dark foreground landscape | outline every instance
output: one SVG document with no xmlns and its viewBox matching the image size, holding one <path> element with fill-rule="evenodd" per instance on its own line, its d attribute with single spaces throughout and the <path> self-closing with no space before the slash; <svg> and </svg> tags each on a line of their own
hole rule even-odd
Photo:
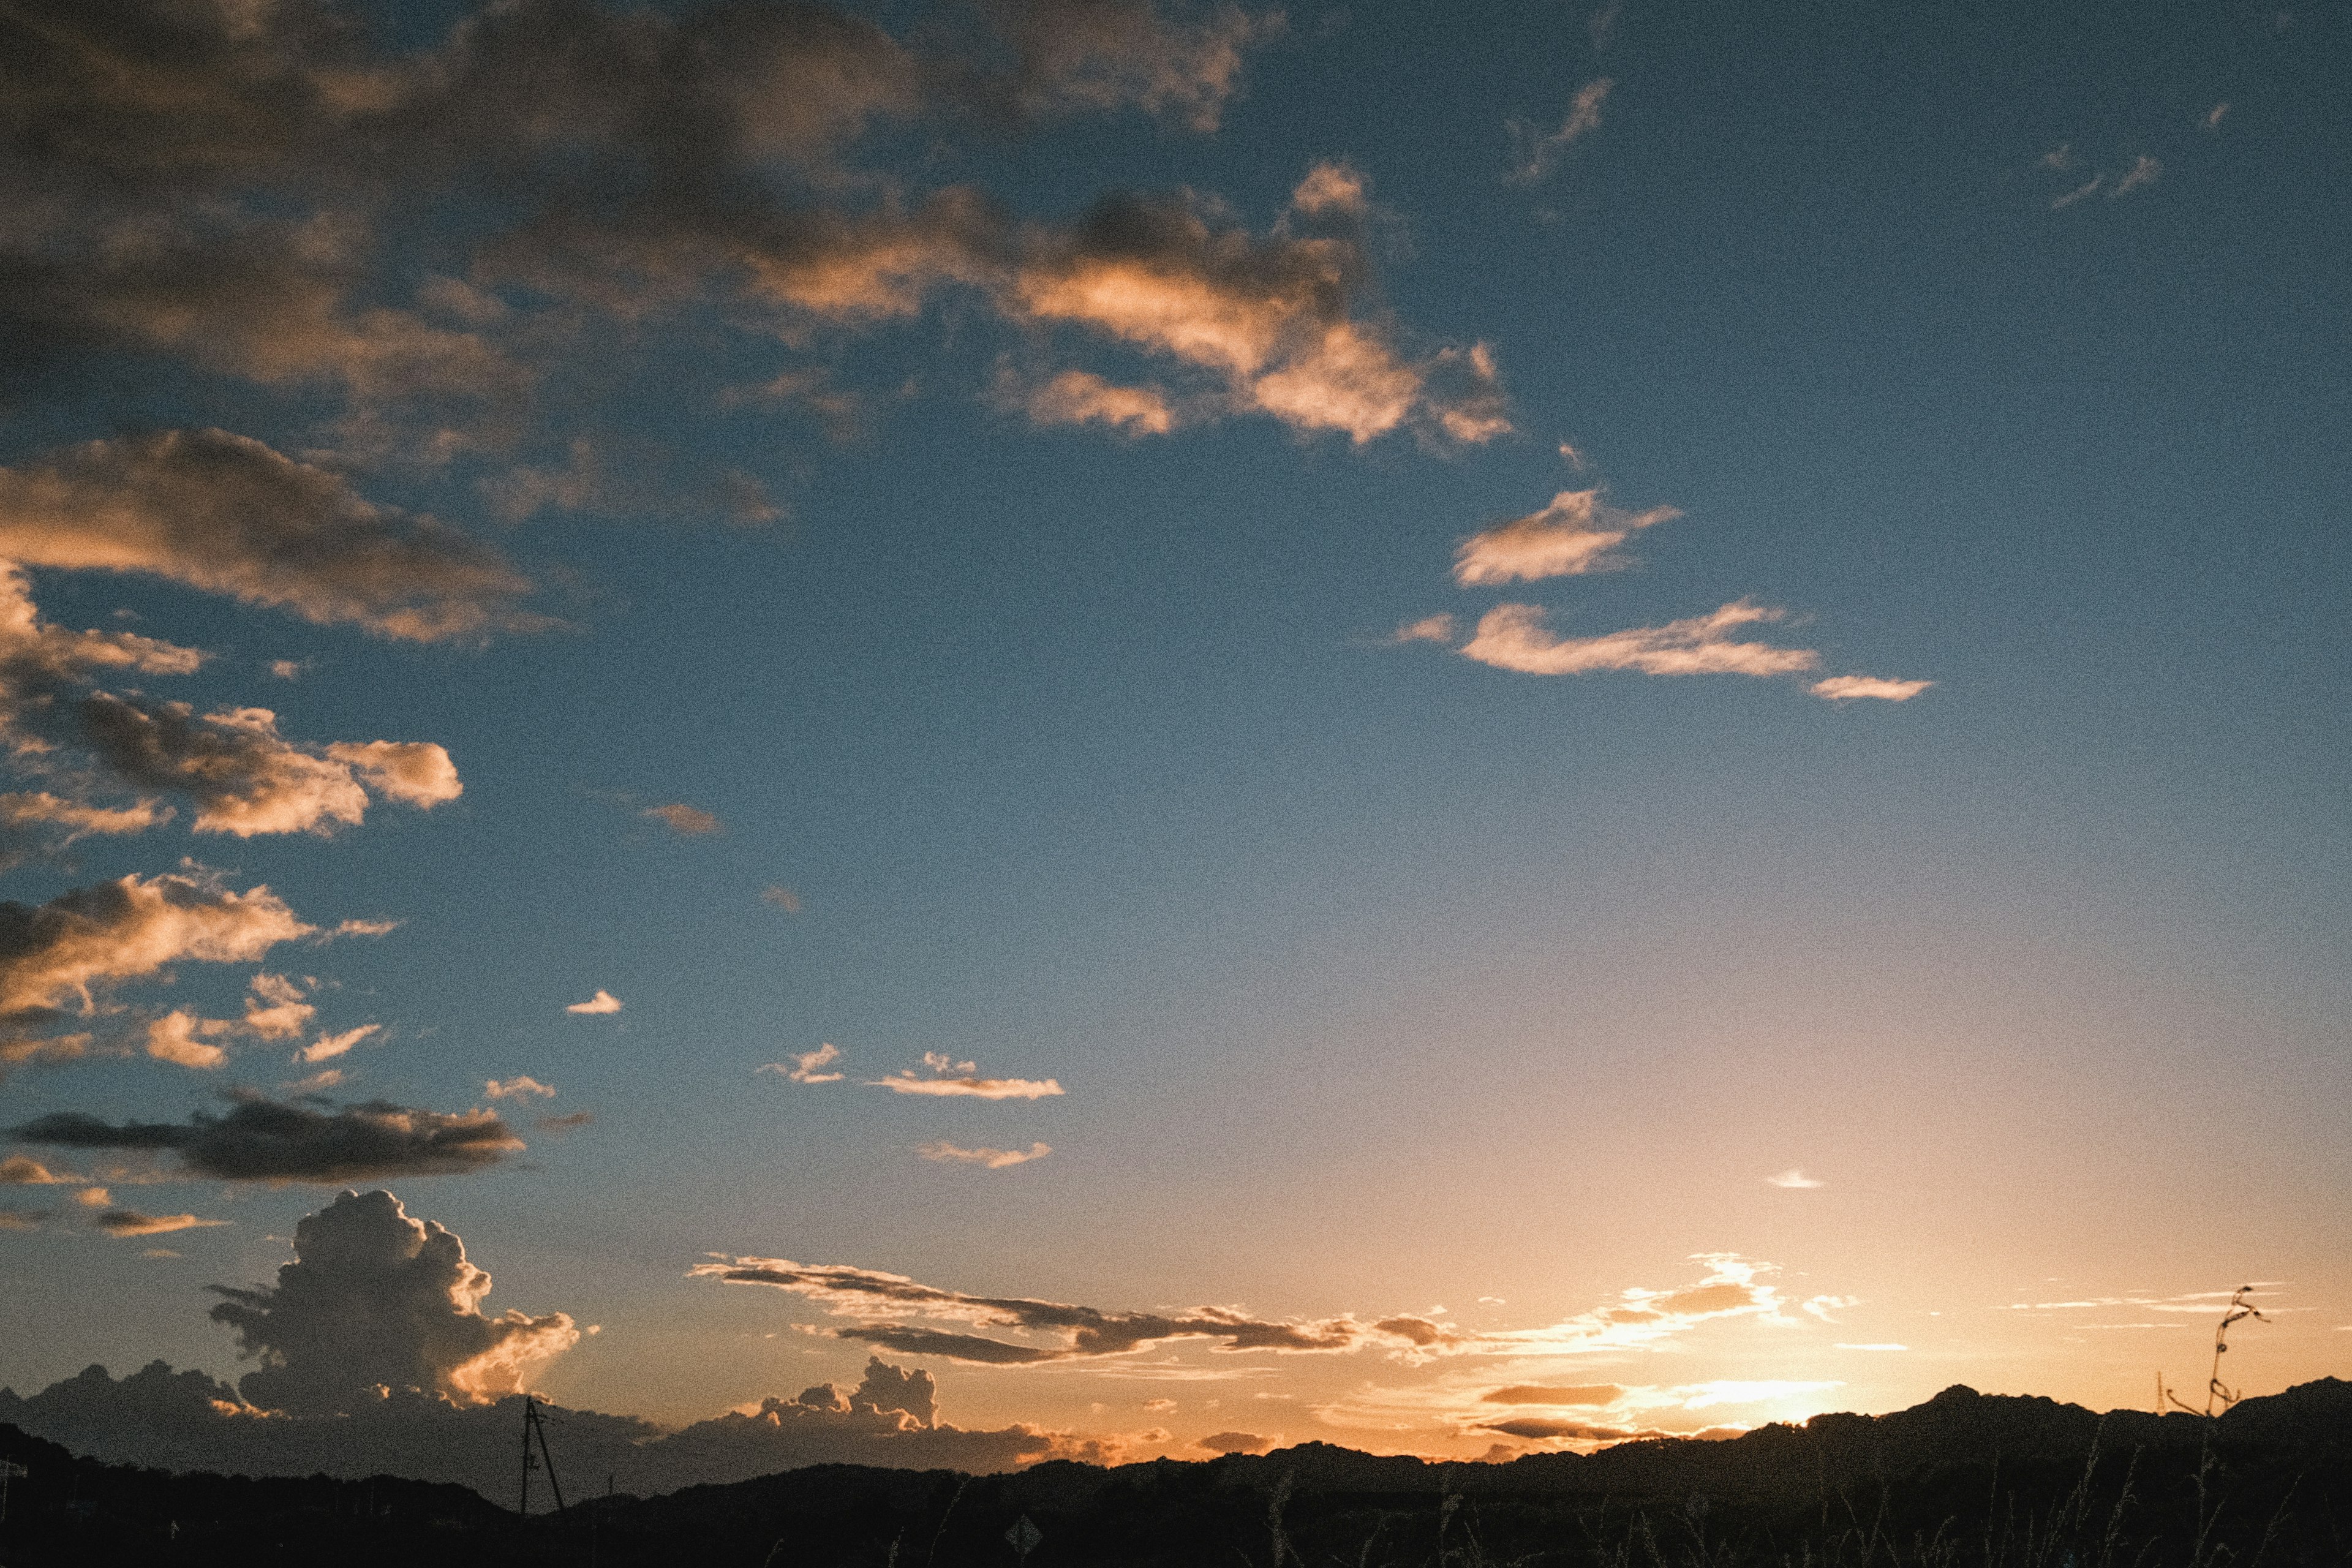
<svg viewBox="0 0 2352 1568">
<path fill-rule="evenodd" d="M 1486 1565 L 1979 1565 L 1983 1568 L 2168 1568 L 2176 1564 L 2352 1564 L 2352 1383 L 2329 1379 L 2241 1404 L 2221 1418 L 2092 1412 L 2035 1397 L 1988 1396 L 1957 1386 L 1917 1407 L 1879 1417 L 1833 1414 L 1723 1441 L 1653 1441 L 1485 1465 L 1377 1458 L 1322 1444 L 1195 1463 L 1163 1460 L 1109 1469 L 1059 1461 L 998 1477 L 827 1465 L 652 1498 L 597 1497 L 528 1520 L 464 1487 L 396 1479 L 243 1479 L 105 1465 L 0 1425 L 0 1445 L 27 1473 L 11 1479 L 0 1556 L 6 1566 L 118 1563 L 709 1564 L 709 1568 L 947 1568 L 1022 1563 L 1020 1521 L 1032 1526 L 1028 1565 L 1476 1568 Z"/>
</svg>

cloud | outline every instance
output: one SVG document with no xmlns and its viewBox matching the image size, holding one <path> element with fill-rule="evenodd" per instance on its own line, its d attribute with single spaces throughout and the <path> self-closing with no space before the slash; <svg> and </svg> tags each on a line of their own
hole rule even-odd
<svg viewBox="0 0 2352 1568">
<path fill-rule="evenodd" d="M 369 788 L 403 804 L 426 808 L 460 797 L 464 789 L 446 750 L 437 743 L 376 741 L 365 742 L 331 742 L 324 749 L 329 758 L 349 765 Z"/>
<path fill-rule="evenodd" d="M 381 1030 L 381 1025 L 369 1024 L 336 1033 L 323 1034 L 310 1045 L 297 1052 L 295 1059 L 302 1064 L 315 1064 L 340 1057 Z"/>
<path fill-rule="evenodd" d="M 467 1260 L 460 1238 L 435 1222 L 412 1218 L 392 1193 L 345 1193 L 296 1226 L 296 1259 L 279 1268 L 274 1286 L 213 1287 L 223 1298 L 209 1315 L 236 1330 L 242 1352 L 263 1363 L 240 1381 L 240 1391 L 253 1405 L 300 1415 L 335 1415 L 374 1394 L 375 1387 L 416 1388 L 464 1405 L 481 1405 L 522 1388 L 526 1371 L 572 1347 L 581 1335 L 568 1314 L 485 1316 L 479 1304 L 491 1288 L 491 1277 Z"/>
<path fill-rule="evenodd" d="M 110 1123 L 79 1112 L 53 1112 L 9 1131 L 24 1142 L 58 1147 L 172 1152 L 187 1175 L 233 1181 L 336 1182 L 471 1172 L 488 1167 L 524 1146 L 494 1113 L 485 1110 L 443 1113 L 373 1100 L 332 1109 L 276 1100 L 246 1093 L 224 1115 L 195 1114 L 187 1123 Z"/>
<path fill-rule="evenodd" d="M 902 1069 L 869 1085 L 886 1088 L 898 1094 L 939 1097 L 971 1097 L 990 1100 L 1031 1099 L 1061 1096 L 1065 1091 L 1056 1079 L 988 1079 L 976 1076 L 976 1065 L 971 1062 L 953 1062 L 942 1053 L 925 1052 L 924 1060 L 932 1076 L 918 1078 L 911 1069 Z"/>
<path fill-rule="evenodd" d="M 1496 584 L 1612 570 L 1627 564 L 1625 558 L 1611 553 L 1636 531 L 1681 517 L 1679 509 L 1663 506 L 1638 512 L 1626 512 L 1602 504 L 1597 489 L 1559 491 L 1544 509 L 1474 535 L 1458 549 L 1453 572 L 1459 585 Z"/>
<path fill-rule="evenodd" d="M 593 1124 L 595 1119 L 593 1112 L 583 1110 L 562 1115 L 542 1115 L 535 1119 L 535 1125 L 543 1130 L 561 1135 L 565 1132 Z"/>
<path fill-rule="evenodd" d="M 1766 1178 L 1769 1184 L 1785 1189 L 1816 1189 L 1825 1185 L 1822 1182 L 1807 1176 L 1801 1170 L 1793 1168 Z"/>
<path fill-rule="evenodd" d="M 661 822 L 678 833 L 692 836 L 709 835 L 719 832 L 722 825 L 713 814 L 684 804 L 673 803 L 646 808 L 640 815 Z"/>
<path fill-rule="evenodd" d="M 589 1000 L 566 1005 L 563 1010 L 569 1014 L 588 1016 L 614 1014 L 623 1010 L 623 1002 L 600 987 Z"/>
<path fill-rule="evenodd" d="M 1261 1454 L 1272 1446 L 1271 1440 L 1252 1433 L 1229 1430 L 1211 1434 L 1197 1440 L 1195 1447 L 1217 1454 Z"/>
<path fill-rule="evenodd" d="M 150 976 L 176 962 L 233 963 L 257 959 L 276 944 L 312 934 L 315 929 L 302 921 L 265 885 L 241 894 L 194 876 L 167 874 L 143 879 L 134 876 L 67 892 L 38 907 L 0 901 L 0 1021 L 37 1020 L 68 1011 L 87 1015 L 100 1008 L 100 994 L 121 982 Z"/>
<path fill-rule="evenodd" d="M 943 1141 L 921 1145 L 918 1151 L 924 1159 L 934 1162 L 975 1163 L 991 1170 L 1001 1169 L 1044 1158 L 1052 1152 L 1050 1146 L 1041 1142 L 1034 1142 L 1027 1152 L 1003 1150 L 985 1147 L 966 1149 Z"/>
<path fill-rule="evenodd" d="M 74 1184 L 84 1179 L 72 1174 L 55 1172 L 36 1160 L 22 1154 L 12 1154 L 0 1159 L 0 1185 L 33 1185 Z"/>
<path fill-rule="evenodd" d="M 1927 679 L 1904 680 L 1865 676 L 1843 676 L 1825 679 L 1807 688 L 1813 694 L 1834 702 L 1866 698 L 1903 702 L 1937 683 Z"/>
<path fill-rule="evenodd" d="M 2093 195 L 2105 183 L 2105 174 L 2099 174 L 2079 185 L 2053 198 L 2050 204 L 2052 210 L 2063 210 Z"/>
<path fill-rule="evenodd" d="M 2155 183 L 2162 173 L 2159 160 L 2148 155 L 2137 155 L 2131 167 L 2118 178 L 2108 193 L 2110 199 L 2118 198 L 2135 190 Z"/>
<path fill-rule="evenodd" d="M 814 1050 L 793 1056 L 790 1068 L 782 1063 L 771 1063 L 754 1070 L 779 1072 L 795 1083 L 813 1084 L 841 1081 L 845 1075 L 838 1072 L 827 1072 L 821 1070 L 843 1058 L 838 1047 L 829 1043 L 823 1043 Z"/>
<path fill-rule="evenodd" d="M 404 922 L 394 920 L 346 919 L 339 923 L 328 936 L 332 937 L 362 936 L 372 937 L 386 935 L 397 929 Z"/>
<path fill-rule="evenodd" d="M 2209 131 L 2218 130 L 2231 108 L 2230 102 L 2225 101 L 2216 103 L 2213 107 L 2202 119 L 2203 127 Z"/>
<path fill-rule="evenodd" d="M 1832 1348 L 1847 1351 L 1880 1352 L 1896 1352 L 1907 1351 L 1908 1347 L 1901 1343 L 1886 1342 L 1869 1342 L 1858 1343 L 1838 1342 Z"/>
<path fill-rule="evenodd" d="M 1632 670 L 1655 675 L 1737 674 L 1761 677 L 1800 672 L 1818 667 L 1818 653 L 1734 639 L 1726 634 L 1739 626 L 1780 620 L 1786 613 L 1741 600 L 1702 616 L 1582 638 L 1558 638 L 1544 629 L 1544 611 L 1529 605 L 1505 604 L 1482 616 L 1473 639 L 1459 650 L 1463 656 L 1501 669 L 1540 675 L 1568 675 L 1606 670 Z"/>
<path fill-rule="evenodd" d="M 1539 181 L 1552 170 L 1560 155 L 1580 138 L 1601 126 L 1602 108 L 1614 85 L 1612 79 L 1599 78 L 1579 89 L 1563 121 L 1556 130 L 1546 133 L 1522 121 L 1508 121 L 1507 128 L 1517 151 L 1517 160 L 1510 177 L 1524 182 Z"/>
<path fill-rule="evenodd" d="M 231 1021 L 205 1019 L 185 1010 L 174 1010 L 147 1023 L 145 1034 L 145 1051 L 153 1058 L 200 1070 L 216 1069 L 225 1066 L 228 1060 L 226 1050 L 200 1037 L 227 1032 L 236 1026 Z"/>
<path fill-rule="evenodd" d="M 290 459 L 259 442 L 215 429 L 178 430 L 89 442 L 47 454 L 18 468 L 0 468 L 0 557 L 35 566 L 148 574 L 254 605 L 285 610 L 317 625 L 353 625 L 383 637 L 417 641 L 458 639 L 536 624 L 512 608 L 532 585 L 496 552 L 432 520 L 373 505 L 359 497 L 339 475 Z"/>
<path fill-rule="evenodd" d="M 1454 618 L 1450 613 L 1440 613 L 1402 625 L 1388 638 L 1392 644 L 1404 645 L 1423 641 L 1443 645 L 1450 645 L 1454 634 Z"/>
<path fill-rule="evenodd" d="M 264 1039 L 280 1039 L 300 1035 L 316 1014 L 317 1008 L 306 1000 L 306 986 L 284 975 L 257 973 L 249 983 L 250 994 L 247 1000 L 243 1024 L 245 1028 Z"/>
<path fill-rule="evenodd" d="M 31 1211 L 0 1208 L 0 1231 L 26 1232 L 39 1229 L 43 1222 L 49 1217 L 49 1211 Z"/>
<path fill-rule="evenodd" d="M 1494 1390 L 1481 1396 L 1486 1403 L 1510 1405 L 1536 1405 L 1554 1406 L 1609 1405 L 1622 1398 L 1626 1392 L 1623 1385 L 1612 1384 L 1559 1386 L 1516 1385 Z"/>
<path fill-rule="evenodd" d="M 1293 190 L 1290 205 L 1299 213 L 1310 216 L 1331 213 L 1360 218 L 1369 213 L 1368 182 L 1360 173 L 1344 163 L 1328 162 L 1315 165 Z"/>
<path fill-rule="evenodd" d="M 94 1222 L 99 1228 L 112 1236 L 132 1237 L 166 1234 L 194 1228 L 223 1226 L 231 1221 L 204 1218 L 189 1214 L 172 1215 L 150 1215 L 130 1209 L 110 1208 Z"/>
<path fill-rule="evenodd" d="M 760 896 L 761 901 L 779 909 L 787 914 L 796 914 L 801 911 L 802 904 L 800 898 L 793 890 L 780 884 L 772 884 L 763 889 Z"/>
<path fill-rule="evenodd" d="M 557 1091 L 529 1076 L 520 1076 L 505 1080 L 488 1080 L 485 1091 L 492 1100 L 509 1099 L 554 1098 Z"/>
<path fill-rule="evenodd" d="M 171 820 L 175 814 L 172 807 L 143 798 L 127 806 L 110 808 L 61 798 L 46 791 L 31 793 L 0 793 L 0 827 L 56 826 L 66 830 L 58 841 L 59 847 L 92 835 L 134 835 Z"/>
<path fill-rule="evenodd" d="M 1115 385 L 1094 373 L 1076 369 L 1061 371 L 1047 382 L 1024 392 L 1009 383 L 1002 384 L 1002 398 L 1040 426 L 1098 423 L 1128 435 L 1165 435 L 1176 426 L 1176 414 L 1164 395 L 1155 387 Z"/>
<path fill-rule="evenodd" d="M 994 1365 L 1034 1365 L 1128 1353 L 1161 1342 L 1182 1339 L 1211 1340 L 1227 1351 L 1330 1352 L 1349 1349 L 1371 1337 L 1370 1327 L 1347 1318 L 1313 1321 L 1268 1321 L 1231 1308 L 1198 1307 L 1186 1313 L 1106 1312 L 1094 1308 L 1020 1298 L 978 1297 L 927 1286 L 900 1276 L 845 1265 L 804 1265 L 780 1258 L 737 1257 L 693 1267 L 689 1275 L 730 1283 L 767 1286 L 802 1296 L 833 1315 L 862 1320 L 856 1326 L 835 1328 L 832 1336 L 901 1352 Z M 898 1316 L 1054 1334 L 1056 1343 L 1033 1345 L 884 1321 Z"/>
</svg>

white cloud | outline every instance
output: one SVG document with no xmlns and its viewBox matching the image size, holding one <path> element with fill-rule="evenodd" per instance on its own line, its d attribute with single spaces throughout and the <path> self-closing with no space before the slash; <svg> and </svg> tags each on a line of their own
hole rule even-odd
<svg viewBox="0 0 2352 1568">
<path fill-rule="evenodd" d="M 539 1098 L 553 1098 L 558 1091 L 529 1076 L 518 1076 L 505 1080 L 489 1080 L 486 1081 L 485 1093 L 492 1100 Z"/>
<path fill-rule="evenodd" d="M 605 990 L 600 987 L 589 1000 L 566 1005 L 563 1010 L 568 1014 L 587 1016 L 614 1014 L 622 1010 L 624 1003 Z"/>
<path fill-rule="evenodd" d="M 822 1069 L 842 1059 L 843 1053 L 832 1043 L 823 1043 L 815 1049 L 793 1056 L 791 1066 L 780 1062 L 768 1064 L 755 1070 L 778 1072 L 796 1083 L 814 1084 L 840 1081 L 845 1075 L 839 1072 L 826 1072 Z"/>
<path fill-rule="evenodd" d="M 1824 1185 L 1822 1182 L 1807 1176 L 1801 1170 L 1793 1168 L 1766 1178 L 1770 1184 L 1786 1189 L 1816 1189 Z"/>
<path fill-rule="evenodd" d="M 1811 685 L 1808 689 L 1812 694 L 1832 701 L 1869 699 L 1900 701 L 1906 700 L 1936 684 L 1932 679 L 1905 680 L 1866 676 L 1841 676 L 1824 679 Z"/>
<path fill-rule="evenodd" d="M 1055 1079 L 989 1079 L 978 1076 L 976 1064 L 969 1061 L 955 1062 L 942 1053 L 927 1052 L 923 1060 L 931 1076 L 919 1078 L 910 1069 L 904 1069 L 870 1082 L 869 1087 L 882 1087 L 902 1095 L 945 1097 L 970 1097 L 992 1100 L 1033 1099 L 1059 1096 L 1066 1092 Z"/>
<path fill-rule="evenodd" d="M 323 1034 L 310 1045 L 296 1053 L 295 1061 L 313 1065 L 342 1056 L 381 1030 L 382 1025 L 368 1024 L 337 1033 Z"/>
</svg>

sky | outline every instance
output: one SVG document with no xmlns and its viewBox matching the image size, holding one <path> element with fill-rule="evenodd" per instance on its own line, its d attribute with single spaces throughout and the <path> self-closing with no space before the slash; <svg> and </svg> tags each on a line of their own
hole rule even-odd
<svg viewBox="0 0 2352 1568">
<path fill-rule="evenodd" d="M 813 1455 L 910 1463 L 1183 1457 L 1306 1441 L 1470 1458 L 1909 1405 L 1950 1384 L 2145 1409 L 2163 1381 L 2200 1409 L 2221 1304 L 2250 1282 L 2266 1320 L 2232 1328 L 2227 1383 L 2250 1394 L 2352 1371 L 2352 774 L 2345 758 L 2352 381 L 2352 15 L 2343 6 L 1204 5 L 1184 0 L 351 7 L 283 0 L 31 4 L 0 23 L 0 1384 L 28 1396 L 95 1363 L 201 1370 L 205 1421 L 343 1411 L 381 1385 L 467 1410 L 519 1390 L 674 1429 L 742 1411 Z"/>
</svg>

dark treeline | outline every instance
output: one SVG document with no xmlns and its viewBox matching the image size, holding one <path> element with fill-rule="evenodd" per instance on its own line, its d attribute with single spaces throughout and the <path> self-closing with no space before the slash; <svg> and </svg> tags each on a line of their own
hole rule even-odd
<svg viewBox="0 0 2352 1568">
<path fill-rule="evenodd" d="M 1005 1532 L 1024 1517 L 1037 1532 L 1029 1567 L 1495 1568 L 1685 1568 L 1773 1564 L 1906 1568 L 2204 1568 L 2352 1563 L 2352 1384 L 2331 1379 L 2241 1405 L 2221 1418 L 2093 1413 L 2039 1398 L 1983 1396 L 1961 1387 L 1889 1416 L 1827 1415 L 1724 1441 L 1655 1441 L 1487 1465 L 1378 1458 L 1317 1443 L 1263 1456 L 1102 1468 L 1056 1462 L 999 1477 L 828 1465 L 649 1499 L 591 1497 L 600 1478 L 570 1476 L 571 1509 L 525 1520 L 463 1488 L 383 1478 L 254 1479 L 108 1467 L 0 1426 L 0 1447 L 30 1472 L 11 1481 L 0 1559 L 9 1568 L 109 1563 L 577 1564 L 604 1568 L 678 1563 L 729 1568 L 973 1568 L 1021 1561 Z"/>
</svg>

